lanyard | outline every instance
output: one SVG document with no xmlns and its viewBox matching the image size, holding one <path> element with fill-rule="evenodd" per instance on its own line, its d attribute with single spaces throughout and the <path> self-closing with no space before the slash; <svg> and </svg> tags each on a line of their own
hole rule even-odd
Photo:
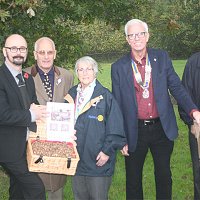
<svg viewBox="0 0 200 200">
<path fill-rule="evenodd" d="M 144 91 L 143 92 L 143 98 L 148 98 L 149 96 L 149 91 L 148 89 L 150 84 L 151 74 L 151 69 L 152 71 L 150 61 L 148 55 L 146 57 L 145 74 L 144 82 L 143 83 L 142 78 L 137 66 L 133 59 L 132 60 L 132 67 L 133 71 L 136 81 Z"/>
</svg>

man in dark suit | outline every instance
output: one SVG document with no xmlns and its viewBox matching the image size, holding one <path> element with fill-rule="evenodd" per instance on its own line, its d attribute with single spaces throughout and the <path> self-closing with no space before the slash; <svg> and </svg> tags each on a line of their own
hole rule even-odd
<svg viewBox="0 0 200 200">
<path fill-rule="evenodd" d="M 185 111 L 189 115 L 200 122 L 200 114 L 182 85 L 180 80 L 173 68 L 172 63 L 167 53 L 162 50 L 147 48 L 147 43 L 149 39 L 148 27 L 146 23 L 137 19 L 132 19 L 125 26 L 126 39 L 131 48 L 131 52 L 112 64 L 111 74 L 112 78 L 112 91 L 120 106 L 123 114 L 126 134 L 128 143 L 122 151 L 125 156 L 126 176 L 126 196 L 127 200 L 138 199 L 143 199 L 142 174 L 144 162 L 149 149 L 153 158 L 155 175 L 156 189 L 156 199 L 172 199 L 172 182 L 170 166 L 170 158 L 173 150 L 174 140 L 178 134 L 178 129 L 172 103 L 171 104 L 169 91 L 174 96 L 178 103 Z"/>
<path fill-rule="evenodd" d="M 0 163 L 10 176 L 9 199 L 20 199 L 18 200 L 27 199 L 45 199 L 45 194 L 44 185 L 36 173 L 29 173 L 26 160 L 26 140 L 29 129 L 33 130 L 35 120 L 36 120 L 46 116 L 45 106 L 36 106 L 37 101 L 34 83 L 32 77 L 22 71 L 22 65 L 25 61 L 27 56 L 27 42 L 23 37 L 17 34 L 13 34 L 6 39 L 3 49 L 3 53 L 5 60 L 0 69 L 0 143 Z"/>
</svg>

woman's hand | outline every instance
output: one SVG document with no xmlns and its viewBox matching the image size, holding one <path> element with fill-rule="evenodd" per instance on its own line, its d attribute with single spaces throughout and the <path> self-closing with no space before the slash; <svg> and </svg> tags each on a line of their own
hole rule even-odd
<svg viewBox="0 0 200 200">
<path fill-rule="evenodd" d="M 73 141 L 75 145 L 77 145 L 76 141 L 77 139 L 76 135 L 76 131 L 75 129 L 73 133 L 69 138 L 69 140 Z"/>
<path fill-rule="evenodd" d="M 96 165 L 98 166 L 102 166 L 108 161 L 109 157 L 109 156 L 105 154 L 101 151 L 98 155 L 96 159 L 97 161 Z"/>
</svg>

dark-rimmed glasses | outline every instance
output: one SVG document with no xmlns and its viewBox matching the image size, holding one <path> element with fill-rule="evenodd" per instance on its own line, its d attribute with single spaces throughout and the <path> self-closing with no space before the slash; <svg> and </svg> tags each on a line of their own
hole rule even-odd
<svg viewBox="0 0 200 200">
<path fill-rule="evenodd" d="M 19 48 L 15 46 L 11 47 L 3 47 L 10 50 L 10 52 L 15 53 L 19 50 L 22 54 L 23 53 L 27 52 L 27 48 L 25 47 L 19 47 Z"/>
</svg>

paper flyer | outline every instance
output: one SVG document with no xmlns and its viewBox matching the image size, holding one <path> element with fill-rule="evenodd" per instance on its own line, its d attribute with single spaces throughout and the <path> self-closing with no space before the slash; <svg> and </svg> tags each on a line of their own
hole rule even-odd
<svg viewBox="0 0 200 200">
<path fill-rule="evenodd" d="M 47 102 L 47 110 L 49 114 L 49 115 L 47 119 L 47 140 L 54 141 L 69 141 L 71 137 L 74 133 L 74 104 L 67 103 Z"/>
</svg>

